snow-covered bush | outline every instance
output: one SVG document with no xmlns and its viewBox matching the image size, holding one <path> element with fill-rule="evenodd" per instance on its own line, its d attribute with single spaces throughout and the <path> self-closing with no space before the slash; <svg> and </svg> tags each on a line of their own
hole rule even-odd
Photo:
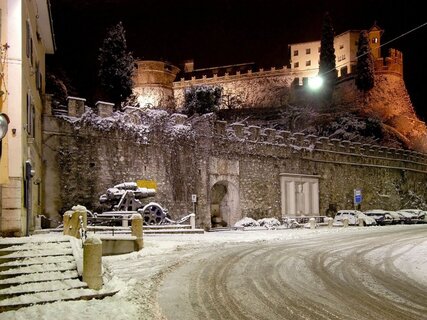
<svg viewBox="0 0 427 320">
<path fill-rule="evenodd" d="M 214 112 L 218 110 L 221 101 L 222 91 L 222 87 L 214 86 L 203 85 L 187 88 L 185 91 L 185 100 L 183 108 L 183 113 L 189 116 L 196 114 L 202 114 Z"/>
</svg>

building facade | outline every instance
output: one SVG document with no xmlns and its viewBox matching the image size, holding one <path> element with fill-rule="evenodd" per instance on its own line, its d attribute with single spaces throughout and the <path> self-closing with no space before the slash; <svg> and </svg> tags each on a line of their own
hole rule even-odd
<svg viewBox="0 0 427 320">
<path fill-rule="evenodd" d="M 291 44 L 289 45 L 290 59 L 290 66 L 292 71 L 301 73 L 301 77 L 308 78 L 318 75 L 319 70 L 320 40 L 318 41 Z M 338 76 L 344 76 L 355 71 L 355 67 L 357 62 L 357 53 L 360 30 L 349 30 L 334 37 L 334 46 L 336 58 L 336 68 L 338 72 Z M 380 51 L 382 31 L 375 23 L 368 31 L 372 55 L 375 61 L 381 57 L 381 51 Z"/>
<path fill-rule="evenodd" d="M 2 141 L 2 152 L 0 162 L 0 188 L 1 192 L 0 205 L 0 235 L 26 235 L 34 228 L 35 216 L 42 213 L 42 165 L 41 122 L 44 103 L 45 85 L 45 55 L 54 53 L 55 48 L 53 34 L 49 0 L 0 0 L 1 18 L 1 45 L 7 50 L 3 50 L 2 66 L 3 70 L 2 85 L 4 93 L 1 100 L 0 111 L 7 114 L 10 120 L 8 133 Z"/>
</svg>

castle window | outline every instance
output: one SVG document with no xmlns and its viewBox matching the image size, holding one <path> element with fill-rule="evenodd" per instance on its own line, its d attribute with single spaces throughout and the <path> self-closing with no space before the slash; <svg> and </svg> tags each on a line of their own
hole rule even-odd
<svg viewBox="0 0 427 320">
<path fill-rule="evenodd" d="M 344 45 L 342 43 L 339 47 L 339 49 L 343 49 L 344 47 Z"/>
<path fill-rule="evenodd" d="M 298 50 L 294 50 L 294 54 L 292 55 L 297 56 L 298 56 Z"/>
<path fill-rule="evenodd" d="M 319 47 L 318 50 L 319 54 L 321 51 L 321 47 Z"/>
<path fill-rule="evenodd" d="M 378 38 L 374 37 L 376 38 L 372 38 L 372 43 L 378 43 Z"/>
<path fill-rule="evenodd" d="M 299 62 L 295 62 L 294 64 L 294 68 L 298 68 L 299 66 Z"/>
<path fill-rule="evenodd" d="M 306 54 L 310 54 L 311 53 L 311 49 L 309 48 L 307 49 L 306 50 Z"/>
<path fill-rule="evenodd" d="M 307 60 L 309 61 L 306 61 L 306 66 L 311 66 L 311 60 Z"/>
</svg>

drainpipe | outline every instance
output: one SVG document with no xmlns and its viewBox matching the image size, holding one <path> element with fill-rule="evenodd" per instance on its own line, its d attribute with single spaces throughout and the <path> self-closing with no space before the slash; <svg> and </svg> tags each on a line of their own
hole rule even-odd
<svg viewBox="0 0 427 320">
<path fill-rule="evenodd" d="M 25 196 L 24 203 L 27 210 L 26 219 L 26 231 L 25 236 L 29 236 L 30 227 L 30 223 L 32 214 L 32 178 L 35 174 L 35 170 L 32 169 L 32 166 L 30 160 L 25 161 Z"/>
</svg>

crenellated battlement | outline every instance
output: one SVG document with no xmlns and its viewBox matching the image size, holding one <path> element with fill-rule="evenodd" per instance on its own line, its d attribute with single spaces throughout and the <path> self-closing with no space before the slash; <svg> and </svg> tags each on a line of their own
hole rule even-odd
<svg viewBox="0 0 427 320">
<path fill-rule="evenodd" d="M 177 82 L 176 80 L 173 84 L 174 89 L 178 89 L 196 85 L 201 85 L 223 83 L 234 81 L 254 79 L 262 77 L 262 78 L 272 76 L 291 76 L 295 73 L 286 67 L 288 66 L 284 66 L 281 68 L 272 67 L 269 69 L 259 68 L 258 70 L 254 70 L 250 69 L 241 71 L 237 70 L 231 73 L 226 71 L 224 74 L 215 73 L 211 74 L 207 74 L 191 75 L 188 77 L 181 77 Z"/>
<path fill-rule="evenodd" d="M 398 161 L 413 165 L 427 166 L 427 155 L 415 151 L 384 147 L 380 145 L 363 144 L 359 142 L 355 142 L 326 137 L 320 137 L 313 135 L 307 135 L 303 133 L 292 133 L 289 131 L 277 130 L 270 128 L 263 128 L 256 126 L 249 126 L 239 123 L 235 123 L 229 124 L 224 121 L 216 121 L 214 125 L 214 136 L 234 142 L 268 144 L 307 151 L 312 154 L 311 158 L 315 159 L 321 157 L 314 154 L 334 154 L 342 156 L 349 156 L 356 157 L 366 163 L 376 159 Z"/>
</svg>

